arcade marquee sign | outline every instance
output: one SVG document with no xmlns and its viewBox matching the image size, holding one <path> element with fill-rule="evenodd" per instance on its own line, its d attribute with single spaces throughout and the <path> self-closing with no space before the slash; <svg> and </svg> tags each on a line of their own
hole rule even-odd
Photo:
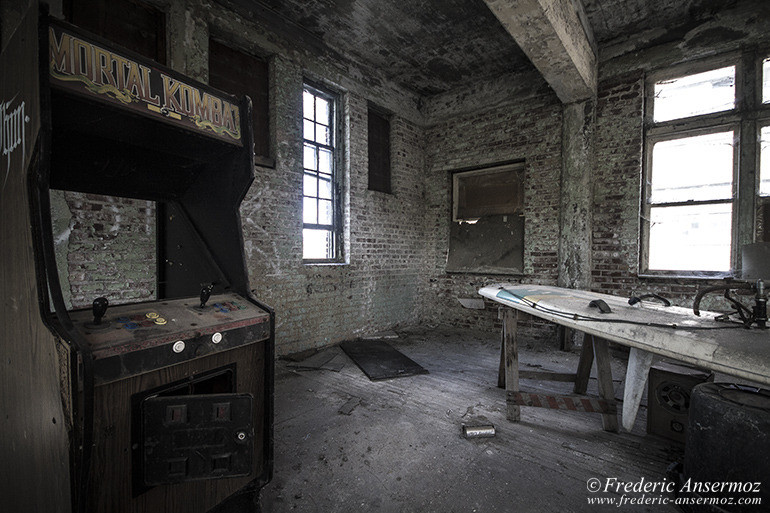
<svg viewBox="0 0 770 513">
<path fill-rule="evenodd" d="M 199 131 L 228 142 L 242 145 L 241 136 L 240 109 L 233 99 L 150 62 L 126 56 L 130 52 L 124 51 L 119 53 L 72 29 L 52 22 L 49 26 L 49 66 L 51 85 L 107 103 L 116 104 L 144 115 L 156 116 L 168 122 L 190 129 Z"/>
</svg>

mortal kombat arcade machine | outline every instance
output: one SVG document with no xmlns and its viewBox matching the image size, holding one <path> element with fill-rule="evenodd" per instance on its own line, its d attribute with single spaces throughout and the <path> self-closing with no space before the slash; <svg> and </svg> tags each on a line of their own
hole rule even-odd
<svg viewBox="0 0 770 513">
<path fill-rule="evenodd" d="M 73 510 L 101 512 L 162 512 L 255 511 L 259 489 L 270 480 L 272 469 L 272 401 L 274 313 L 249 290 L 238 207 L 254 179 L 250 100 L 236 98 L 188 78 L 68 24 L 44 16 L 39 19 L 40 137 L 37 164 L 30 168 L 29 185 L 33 236 L 42 322 L 53 332 L 58 358 L 60 392 L 69 445 L 70 488 Z M 67 310 L 56 260 L 49 191 L 54 190 L 155 201 L 157 216 L 157 268 L 147 269 L 156 279 L 155 299 L 119 304 L 107 294 L 94 298 L 91 308 Z"/>
</svg>

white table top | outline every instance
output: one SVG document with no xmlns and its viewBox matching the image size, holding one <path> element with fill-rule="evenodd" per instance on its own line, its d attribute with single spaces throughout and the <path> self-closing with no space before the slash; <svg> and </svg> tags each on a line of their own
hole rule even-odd
<svg viewBox="0 0 770 513">
<path fill-rule="evenodd" d="M 500 283 L 481 288 L 479 294 L 499 303 L 547 320 L 627 346 L 636 348 L 704 368 L 768 385 L 770 385 L 770 329 L 747 328 L 714 320 L 715 313 L 701 311 L 701 317 L 695 316 L 691 310 L 672 306 L 667 308 L 658 302 L 643 301 L 631 306 L 625 298 L 581 290 L 539 285 Z M 603 314 L 588 304 L 595 299 L 603 299 L 611 309 L 611 313 Z"/>
</svg>

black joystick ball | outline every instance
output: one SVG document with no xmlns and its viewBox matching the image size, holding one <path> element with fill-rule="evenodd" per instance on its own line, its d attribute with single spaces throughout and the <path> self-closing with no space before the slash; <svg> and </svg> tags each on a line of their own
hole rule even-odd
<svg viewBox="0 0 770 513">
<path fill-rule="evenodd" d="M 108 300 L 104 297 L 98 297 L 93 301 L 92 308 L 94 319 L 92 324 L 95 326 L 101 325 L 102 318 L 105 314 L 109 304 Z"/>
<path fill-rule="evenodd" d="M 206 303 L 209 299 L 211 295 L 213 287 L 212 285 L 202 287 L 200 294 L 200 309 L 205 308 Z"/>
</svg>

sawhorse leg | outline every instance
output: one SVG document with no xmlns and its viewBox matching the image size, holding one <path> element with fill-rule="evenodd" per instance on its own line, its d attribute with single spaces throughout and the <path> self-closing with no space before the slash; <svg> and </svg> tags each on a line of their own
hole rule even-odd
<svg viewBox="0 0 770 513">
<path fill-rule="evenodd" d="M 614 402 L 614 388 L 612 378 L 608 345 L 606 340 L 591 335 L 586 337 L 586 339 L 591 338 L 593 347 L 597 371 L 598 389 L 600 397 L 609 402 Z M 616 413 L 604 413 L 602 416 L 603 429 L 606 431 L 618 431 L 618 421 Z"/>
<path fill-rule="evenodd" d="M 505 308 L 502 313 L 503 335 L 503 344 L 505 355 L 505 380 L 507 411 L 507 419 L 516 422 L 520 420 L 520 406 L 512 402 L 508 398 L 510 392 L 520 392 L 519 382 L 518 338 L 517 335 L 518 311 L 510 308 Z"/>
<path fill-rule="evenodd" d="M 653 354 L 643 350 L 631 347 L 630 351 L 625 382 L 623 407 L 622 414 L 622 423 L 625 430 L 630 431 L 633 427 L 641 400 L 652 362 Z"/>
</svg>

